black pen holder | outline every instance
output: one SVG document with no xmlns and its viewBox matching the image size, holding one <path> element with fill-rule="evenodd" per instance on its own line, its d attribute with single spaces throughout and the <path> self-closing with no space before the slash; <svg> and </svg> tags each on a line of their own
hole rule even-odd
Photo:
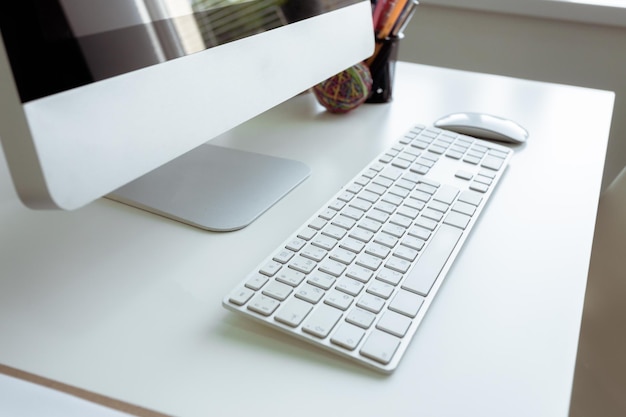
<svg viewBox="0 0 626 417">
<path fill-rule="evenodd" d="M 377 39 L 374 55 L 367 61 L 372 77 L 372 89 L 366 103 L 382 103 L 389 102 L 392 98 L 392 94 L 395 75 L 395 66 L 397 58 L 399 43 L 403 36 L 396 36 L 383 39 Z"/>
</svg>

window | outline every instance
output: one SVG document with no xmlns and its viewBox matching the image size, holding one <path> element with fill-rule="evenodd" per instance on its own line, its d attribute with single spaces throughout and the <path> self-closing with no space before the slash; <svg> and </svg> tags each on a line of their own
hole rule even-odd
<svg viewBox="0 0 626 417">
<path fill-rule="evenodd" d="M 429 5 L 446 6 L 469 9 L 540 17 L 616 26 L 626 27 L 626 0 L 505 0 L 474 0 L 470 2 L 466 0 L 421 0 L 420 4 Z"/>
</svg>

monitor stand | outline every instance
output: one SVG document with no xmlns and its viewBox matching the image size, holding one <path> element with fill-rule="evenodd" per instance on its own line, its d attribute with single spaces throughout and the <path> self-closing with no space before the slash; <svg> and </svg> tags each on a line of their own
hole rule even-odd
<svg viewBox="0 0 626 417">
<path fill-rule="evenodd" d="M 212 231 L 232 231 L 240 229 L 248 225 L 310 175 L 310 168 L 301 162 L 207 144 L 204 144 L 111 193 L 107 198 L 149 211 L 193 226 Z"/>
</svg>

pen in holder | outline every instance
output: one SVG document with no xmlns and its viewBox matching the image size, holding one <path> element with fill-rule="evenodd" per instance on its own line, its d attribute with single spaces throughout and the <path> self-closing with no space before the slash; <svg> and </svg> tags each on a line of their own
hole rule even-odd
<svg viewBox="0 0 626 417">
<path fill-rule="evenodd" d="M 395 74 L 395 66 L 397 59 L 399 43 L 403 36 L 399 35 L 376 40 L 376 46 L 374 54 L 367 62 L 371 73 L 373 83 L 371 93 L 365 103 L 382 103 L 389 102 L 392 98 L 392 93 Z"/>
</svg>

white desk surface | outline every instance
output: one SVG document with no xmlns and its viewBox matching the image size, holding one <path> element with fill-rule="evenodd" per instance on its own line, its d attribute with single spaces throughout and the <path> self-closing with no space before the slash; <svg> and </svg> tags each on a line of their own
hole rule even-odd
<svg viewBox="0 0 626 417">
<path fill-rule="evenodd" d="M 398 64 L 394 98 L 390 104 L 366 105 L 346 115 L 327 114 L 310 94 L 301 95 L 214 141 L 220 144 L 298 159 L 311 166 L 313 175 L 247 229 L 222 235 L 202 231 L 103 199 L 75 212 L 33 212 L 22 207 L 14 192 L 2 157 L 0 170 L 0 364 L 89 392 L 161 413 L 182 416 L 264 416 L 277 415 L 410 416 L 566 416 L 568 410 L 589 259 L 614 96 L 608 92 L 402 63 Z M 445 114 L 459 110 L 488 112 L 515 119 L 532 133 L 527 145 L 519 146 L 502 182 L 454 265 L 396 373 L 386 377 L 224 310 L 220 301 L 247 273 L 363 167 L 417 120 L 427 124 Z M 225 259 L 234 261 L 228 270 Z"/>
</svg>

